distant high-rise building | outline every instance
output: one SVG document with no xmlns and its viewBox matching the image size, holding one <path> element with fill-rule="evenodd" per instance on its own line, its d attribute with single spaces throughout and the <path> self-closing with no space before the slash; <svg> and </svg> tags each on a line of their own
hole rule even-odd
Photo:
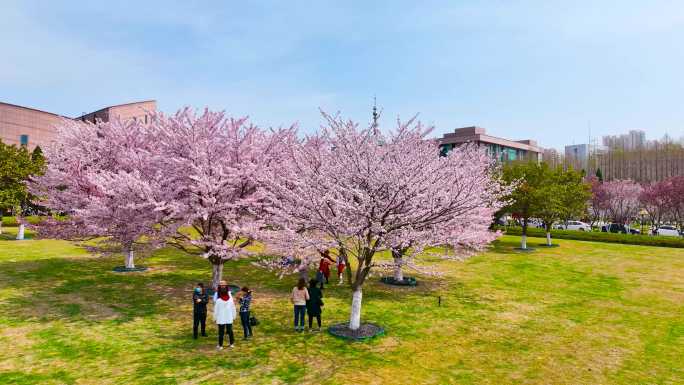
<svg viewBox="0 0 684 385">
<path fill-rule="evenodd" d="M 630 130 L 627 134 L 615 135 L 609 135 L 603 137 L 603 145 L 610 149 L 617 149 L 632 150 L 644 147 L 646 143 L 645 132 L 642 130 Z"/>
<path fill-rule="evenodd" d="M 563 160 L 561 155 L 556 149 L 552 148 L 544 148 L 542 154 L 542 160 L 551 167 L 555 168 L 562 165 Z"/>
<path fill-rule="evenodd" d="M 588 165 L 588 160 L 590 155 L 589 146 L 588 144 L 580 144 L 576 145 L 571 145 L 565 146 L 565 159 L 566 163 L 572 167 L 577 170 L 583 170 L 587 171 Z"/>
</svg>

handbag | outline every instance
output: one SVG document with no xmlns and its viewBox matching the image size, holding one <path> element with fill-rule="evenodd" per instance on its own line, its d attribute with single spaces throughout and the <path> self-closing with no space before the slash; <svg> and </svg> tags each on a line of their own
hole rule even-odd
<svg viewBox="0 0 684 385">
<path fill-rule="evenodd" d="M 259 320 L 254 315 L 250 315 L 249 322 L 250 326 L 255 326 L 259 325 Z"/>
</svg>

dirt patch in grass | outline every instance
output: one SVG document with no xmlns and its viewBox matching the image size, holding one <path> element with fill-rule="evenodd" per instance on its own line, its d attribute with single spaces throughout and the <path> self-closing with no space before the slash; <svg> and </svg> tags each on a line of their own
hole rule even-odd
<svg viewBox="0 0 684 385">
<path fill-rule="evenodd" d="M 120 313 L 108 306 L 92 300 L 88 300 L 79 295 L 69 294 L 61 294 L 56 296 L 56 297 L 61 303 L 68 304 L 78 305 L 80 315 L 90 320 L 96 320 L 101 321 L 114 319 L 120 316 Z"/>
</svg>

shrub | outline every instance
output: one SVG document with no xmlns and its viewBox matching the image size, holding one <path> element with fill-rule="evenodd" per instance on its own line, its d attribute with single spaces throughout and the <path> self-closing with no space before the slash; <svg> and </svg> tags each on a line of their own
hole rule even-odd
<svg viewBox="0 0 684 385">
<path fill-rule="evenodd" d="M 684 248 L 684 238 L 680 237 L 650 236 L 652 235 L 637 235 L 617 233 L 609 233 L 597 231 L 590 232 L 566 230 L 551 230 L 552 238 L 599 242 L 652 246 L 680 248 Z M 501 227 L 497 228 L 509 235 L 522 235 L 522 227 Z M 528 228 L 528 236 L 544 238 L 547 235 L 543 229 L 535 228 Z"/>
<path fill-rule="evenodd" d="M 2 226 L 14 227 L 18 226 L 18 224 L 15 217 L 13 216 L 4 216 L 6 217 L 2 217 Z M 40 216 L 27 216 L 25 218 L 28 223 L 33 224 L 40 222 L 41 218 Z"/>
</svg>

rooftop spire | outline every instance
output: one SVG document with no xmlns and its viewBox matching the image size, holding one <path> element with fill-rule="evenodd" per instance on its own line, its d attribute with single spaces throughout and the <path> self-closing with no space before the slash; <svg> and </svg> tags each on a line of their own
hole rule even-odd
<svg viewBox="0 0 684 385">
<path fill-rule="evenodd" d="M 377 110 L 377 101 L 375 95 L 372 110 L 372 126 L 373 134 L 378 134 L 378 124 L 379 114 Z"/>
</svg>

